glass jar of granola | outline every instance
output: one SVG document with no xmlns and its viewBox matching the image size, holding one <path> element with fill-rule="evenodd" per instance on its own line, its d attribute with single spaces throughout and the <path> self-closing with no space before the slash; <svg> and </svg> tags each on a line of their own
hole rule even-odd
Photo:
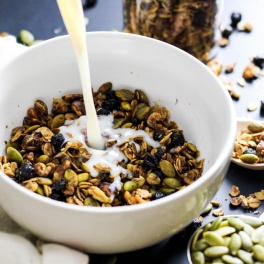
<svg viewBox="0 0 264 264">
<path fill-rule="evenodd" d="M 124 31 L 126 32 L 138 34 L 158 39 L 173 45 L 189 53 L 202 61 L 206 60 L 208 53 L 215 44 L 215 39 L 216 25 L 220 9 L 220 0 L 124 0 Z"/>
</svg>

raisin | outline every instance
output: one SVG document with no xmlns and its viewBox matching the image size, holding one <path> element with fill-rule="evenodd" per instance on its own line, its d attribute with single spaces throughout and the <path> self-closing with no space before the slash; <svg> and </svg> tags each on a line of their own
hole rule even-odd
<svg viewBox="0 0 264 264">
<path fill-rule="evenodd" d="M 92 7 L 96 4 L 97 0 L 83 0 L 82 3 L 84 9 Z"/>
<path fill-rule="evenodd" d="M 163 130 L 155 130 L 153 134 L 153 139 L 156 141 L 160 141 L 165 135 L 165 131 Z"/>
<path fill-rule="evenodd" d="M 230 26 L 228 26 L 224 27 L 221 31 L 221 33 L 222 37 L 228 39 L 231 34 L 232 34 L 233 30 L 234 29 Z"/>
<path fill-rule="evenodd" d="M 158 165 L 158 161 L 156 157 L 155 156 L 148 153 L 144 158 L 144 162 L 146 166 L 153 167 L 157 167 Z"/>
<path fill-rule="evenodd" d="M 111 113 L 108 109 L 102 108 L 101 108 L 97 110 L 97 115 L 106 115 L 106 116 L 110 114 Z"/>
<path fill-rule="evenodd" d="M 66 200 L 65 195 L 60 191 L 53 190 L 50 196 L 49 197 L 54 200 L 59 201 L 65 202 Z"/>
<path fill-rule="evenodd" d="M 107 99 L 109 100 L 105 100 L 102 104 L 102 108 L 104 108 L 110 111 L 117 110 L 119 109 L 119 104 L 118 100 L 114 99 Z"/>
<path fill-rule="evenodd" d="M 63 179 L 59 180 L 54 183 L 54 190 L 58 191 L 62 191 L 65 190 L 66 186 L 66 181 Z"/>
<path fill-rule="evenodd" d="M 138 119 L 134 117 L 134 118 L 131 119 L 131 121 L 133 125 L 134 126 L 135 126 L 139 125 L 141 121 Z"/>
<path fill-rule="evenodd" d="M 237 12 L 233 12 L 231 15 L 231 26 L 234 28 L 236 28 L 238 23 L 241 21 L 242 17 L 241 13 Z"/>
<path fill-rule="evenodd" d="M 158 192 L 156 192 L 152 195 L 151 200 L 156 200 L 162 198 L 166 196 L 164 193 Z"/>
<path fill-rule="evenodd" d="M 65 139 L 63 135 L 60 133 L 53 135 L 51 139 L 51 143 L 55 148 L 55 149 L 59 151 L 61 148 Z"/>
<path fill-rule="evenodd" d="M 244 154 L 250 154 L 257 155 L 257 151 L 251 148 L 246 149 L 243 153 Z"/>
<path fill-rule="evenodd" d="M 262 69 L 264 64 L 264 58 L 260 57 L 254 57 L 252 61 L 256 66 Z"/>
<path fill-rule="evenodd" d="M 261 100 L 260 112 L 262 116 L 264 113 L 264 100 Z"/>
<path fill-rule="evenodd" d="M 107 100 L 111 99 L 115 99 L 116 101 L 117 98 L 115 94 L 116 91 L 114 90 L 108 90 L 106 93 L 106 98 Z"/>
<path fill-rule="evenodd" d="M 35 170 L 33 166 L 31 164 L 27 163 L 25 164 L 23 164 L 16 172 L 16 177 L 18 181 L 19 182 L 20 182 L 31 179 L 31 178 L 35 177 Z"/>
<path fill-rule="evenodd" d="M 171 141 L 171 143 L 169 145 L 170 148 L 178 146 L 182 146 L 185 142 L 185 139 L 181 130 L 175 132 L 173 132 L 170 137 Z"/>
<path fill-rule="evenodd" d="M 156 169 L 152 171 L 154 174 L 162 180 L 165 178 L 165 177 L 161 170 L 157 169 Z"/>
<path fill-rule="evenodd" d="M 156 153 L 154 154 L 158 161 L 160 161 L 165 152 L 166 151 L 161 150 L 163 149 L 158 149 Z"/>
</svg>

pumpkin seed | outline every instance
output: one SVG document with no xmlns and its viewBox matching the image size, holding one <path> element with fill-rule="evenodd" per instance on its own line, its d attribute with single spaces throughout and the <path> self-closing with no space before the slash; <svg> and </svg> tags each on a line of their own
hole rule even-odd
<svg viewBox="0 0 264 264">
<path fill-rule="evenodd" d="M 27 134 L 31 133 L 31 132 L 36 130 L 36 129 L 40 127 L 40 125 L 35 125 L 31 126 L 27 129 L 26 129 L 24 133 Z"/>
<path fill-rule="evenodd" d="M 207 243 L 211 246 L 224 246 L 225 244 L 225 242 L 222 236 L 219 234 L 213 231 L 208 231 L 204 233 L 203 234 L 203 238 L 205 239 L 206 243 Z"/>
<path fill-rule="evenodd" d="M 241 219 L 233 217 L 229 217 L 228 220 L 229 225 L 237 229 L 238 230 L 242 230 L 244 226 L 244 223 Z"/>
<path fill-rule="evenodd" d="M 20 31 L 19 34 L 19 38 L 22 43 L 26 45 L 30 46 L 30 45 L 34 40 L 34 35 L 30 32 L 27 30 L 24 29 Z"/>
<path fill-rule="evenodd" d="M 129 90 L 125 89 L 120 89 L 116 91 L 115 94 L 120 100 L 125 101 L 132 101 L 134 98 L 134 93 Z"/>
<path fill-rule="evenodd" d="M 59 128 L 59 127 L 64 125 L 65 119 L 65 118 L 64 114 L 60 114 L 60 115 L 55 116 L 52 121 L 51 123 L 51 127 L 52 129 L 55 128 Z"/>
<path fill-rule="evenodd" d="M 203 215 L 208 213 L 212 210 L 213 206 L 210 202 L 201 213 Z"/>
<path fill-rule="evenodd" d="M 210 247 L 206 249 L 205 248 L 204 255 L 207 257 L 213 258 L 220 257 L 223 255 L 227 254 L 229 251 L 228 247 L 224 246 L 213 246 L 211 247 Z"/>
<path fill-rule="evenodd" d="M 198 252 L 193 252 L 191 255 L 191 257 L 193 264 L 203 264 L 205 263 L 205 259 L 204 254 L 200 251 L 196 251 Z"/>
<path fill-rule="evenodd" d="M 253 253 L 253 257 L 254 257 L 258 260 L 264 262 L 264 247 L 261 245 L 258 244 L 254 245 L 252 249 Z"/>
<path fill-rule="evenodd" d="M 123 187 L 125 191 L 129 191 L 130 192 L 135 191 L 138 187 L 136 183 L 132 181 L 128 181 L 124 183 Z"/>
<path fill-rule="evenodd" d="M 177 188 L 181 187 L 181 184 L 179 180 L 175 178 L 173 178 L 167 177 L 169 178 L 165 178 L 163 181 L 164 184 L 169 187 L 175 189 L 179 189 Z"/>
<path fill-rule="evenodd" d="M 198 251 L 202 251 L 206 249 L 208 247 L 209 247 L 208 243 L 206 243 L 205 239 L 201 239 L 195 243 L 194 248 L 194 249 Z"/>
<path fill-rule="evenodd" d="M 49 156 L 46 155 L 43 155 L 39 156 L 36 160 L 36 162 L 40 162 L 46 164 L 48 163 L 50 159 Z"/>
<path fill-rule="evenodd" d="M 239 157 L 242 162 L 249 164 L 254 164 L 258 162 L 259 160 L 258 156 L 257 156 L 253 154 L 244 154 Z"/>
<path fill-rule="evenodd" d="M 239 250 L 237 254 L 238 256 L 244 263 L 249 264 L 254 264 L 254 261 L 252 257 L 252 253 L 250 253 L 246 251 L 241 249 L 242 250 Z"/>
<path fill-rule="evenodd" d="M 243 261 L 236 257 L 233 257 L 229 255 L 223 255 L 222 258 L 223 261 L 228 264 L 244 264 Z"/>
<path fill-rule="evenodd" d="M 122 101 L 120 104 L 121 109 L 125 111 L 132 111 L 132 108 L 130 103 L 125 101 Z"/>
<path fill-rule="evenodd" d="M 264 131 L 264 123 L 258 122 L 252 122 L 254 123 L 250 123 L 247 127 L 251 132 L 256 133 Z"/>
<path fill-rule="evenodd" d="M 136 98 L 139 102 L 142 102 L 146 104 L 149 104 L 149 100 L 145 93 L 141 90 L 135 90 L 135 94 Z"/>
<path fill-rule="evenodd" d="M 167 160 L 161 160 L 159 163 L 160 168 L 164 175 L 166 175 L 168 177 L 174 177 L 176 176 L 176 172 L 174 166 Z"/>
<path fill-rule="evenodd" d="M 23 159 L 23 158 L 19 151 L 12 147 L 7 147 L 7 156 L 11 162 L 12 161 L 13 161 L 20 165 L 22 163 Z"/>
<path fill-rule="evenodd" d="M 191 246 L 192 250 L 198 250 L 196 248 L 196 244 L 200 236 L 203 232 L 203 229 L 198 229 L 196 233 L 194 235 Z"/>
<path fill-rule="evenodd" d="M 259 243 L 261 238 L 264 236 L 264 225 L 263 225 L 259 227 L 253 231 L 251 235 L 251 240 L 252 238 L 253 243 Z"/>
<path fill-rule="evenodd" d="M 242 245 L 241 247 L 245 250 L 247 251 L 251 251 L 253 246 L 253 245 L 252 241 L 250 237 L 247 233 L 243 231 L 239 231 L 239 233 L 238 233 L 241 239 Z"/>
<path fill-rule="evenodd" d="M 139 104 L 136 108 L 137 110 L 135 114 L 135 117 L 141 121 L 145 119 L 147 116 L 150 110 L 150 107 L 144 104 Z"/>
<path fill-rule="evenodd" d="M 228 246 L 230 250 L 230 252 L 232 255 L 236 255 L 238 251 L 241 247 L 242 245 L 242 241 L 240 236 L 236 233 L 232 234 L 231 237 L 230 242 Z"/>
<path fill-rule="evenodd" d="M 264 223 L 261 220 L 255 217 L 250 217 L 245 215 L 241 215 L 237 217 L 242 220 L 244 222 L 250 225 L 254 228 L 261 226 Z"/>
<path fill-rule="evenodd" d="M 220 216 L 216 218 L 212 223 L 212 225 L 210 229 L 212 231 L 218 229 L 220 223 L 222 222 L 223 218 L 224 217 Z"/>
<path fill-rule="evenodd" d="M 77 175 L 78 179 L 78 183 L 82 182 L 86 182 L 89 178 L 89 174 L 87 173 L 81 173 Z"/>
<path fill-rule="evenodd" d="M 99 207 L 100 205 L 98 201 L 91 197 L 86 197 L 83 204 L 85 205 L 83 206 L 92 206 Z"/>
<path fill-rule="evenodd" d="M 246 223 L 244 223 L 243 231 L 244 231 L 251 236 L 251 235 L 255 229 L 250 225 Z"/>
<path fill-rule="evenodd" d="M 231 239 L 229 236 L 224 236 L 226 237 L 223 237 L 225 244 L 225 246 L 229 247 L 229 246 Z"/>
<path fill-rule="evenodd" d="M 226 236 L 232 234 L 236 232 L 236 229 L 233 227 L 227 226 L 225 226 L 220 228 L 214 231 L 218 233 L 222 236 Z"/>
</svg>

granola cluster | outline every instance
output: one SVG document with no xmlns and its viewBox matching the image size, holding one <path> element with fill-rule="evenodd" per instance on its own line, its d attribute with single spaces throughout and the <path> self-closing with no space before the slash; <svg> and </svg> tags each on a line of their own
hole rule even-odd
<svg viewBox="0 0 264 264">
<path fill-rule="evenodd" d="M 6 144 L 6 156 L 0 156 L 0 169 L 17 183 L 31 191 L 43 196 L 56 200 L 72 204 L 90 206 L 99 206 L 106 207 L 138 204 L 148 202 L 176 192 L 189 185 L 201 177 L 204 159 L 197 160 L 200 154 L 195 145 L 185 140 L 183 133 L 178 127 L 177 123 L 169 120 L 169 110 L 156 104 L 151 106 L 145 93 L 140 90 L 131 91 L 126 89 L 113 90 L 111 82 L 103 84 L 97 92 L 93 92 L 94 102 L 98 116 L 113 115 L 113 129 L 133 129 L 133 131 L 144 131 L 153 141 L 158 143 L 158 147 L 151 146 L 144 137 L 137 134 L 122 142 L 111 138 L 105 139 L 106 153 L 115 146 L 125 157 L 122 161 L 118 161 L 115 165 L 120 167 L 123 171 L 118 175 L 111 174 L 111 167 L 98 162 L 91 168 L 87 164 L 93 155 L 88 147 L 69 133 L 66 136 L 72 140 L 66 140 L 61 130 L 65 123 L 74 121 L 86 114 L 85 107 L 82 94 L 72 94 L 66 95 L 61 98 L 54 98 L 50 113 L 46 104 L 40 100 L 35 101 L 34 106 L 29 108 L 21 126 L 13 128 L 11 138 Z M 91 169 L 98 171 L 96 177 L 92 176 Z M 116 183 L 118 176 L 120 179 L 120 189 Z"/>
</svg>

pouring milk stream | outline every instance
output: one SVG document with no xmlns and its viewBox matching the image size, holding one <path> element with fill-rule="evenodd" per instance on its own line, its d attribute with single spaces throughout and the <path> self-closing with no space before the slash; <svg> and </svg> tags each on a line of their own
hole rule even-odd
<svg viewBox="0 0 264 264">
<path fill-rule="evenodd" d="M 98 149 L 104 149 L 104 142 L 102 138 L 98 120 L 94 104 L 91 86 L 90 73 L 87 49 L 86 50 L 85 25 L 84 17 L 81 0 L 57 0 L 58 5 L 65 25 L 70 36 L 74 47 L 75 52 L 80 75 L 83 94 L 86 111 L 87 130 L 88 144 L 91 148 Z"/>
</svg>

